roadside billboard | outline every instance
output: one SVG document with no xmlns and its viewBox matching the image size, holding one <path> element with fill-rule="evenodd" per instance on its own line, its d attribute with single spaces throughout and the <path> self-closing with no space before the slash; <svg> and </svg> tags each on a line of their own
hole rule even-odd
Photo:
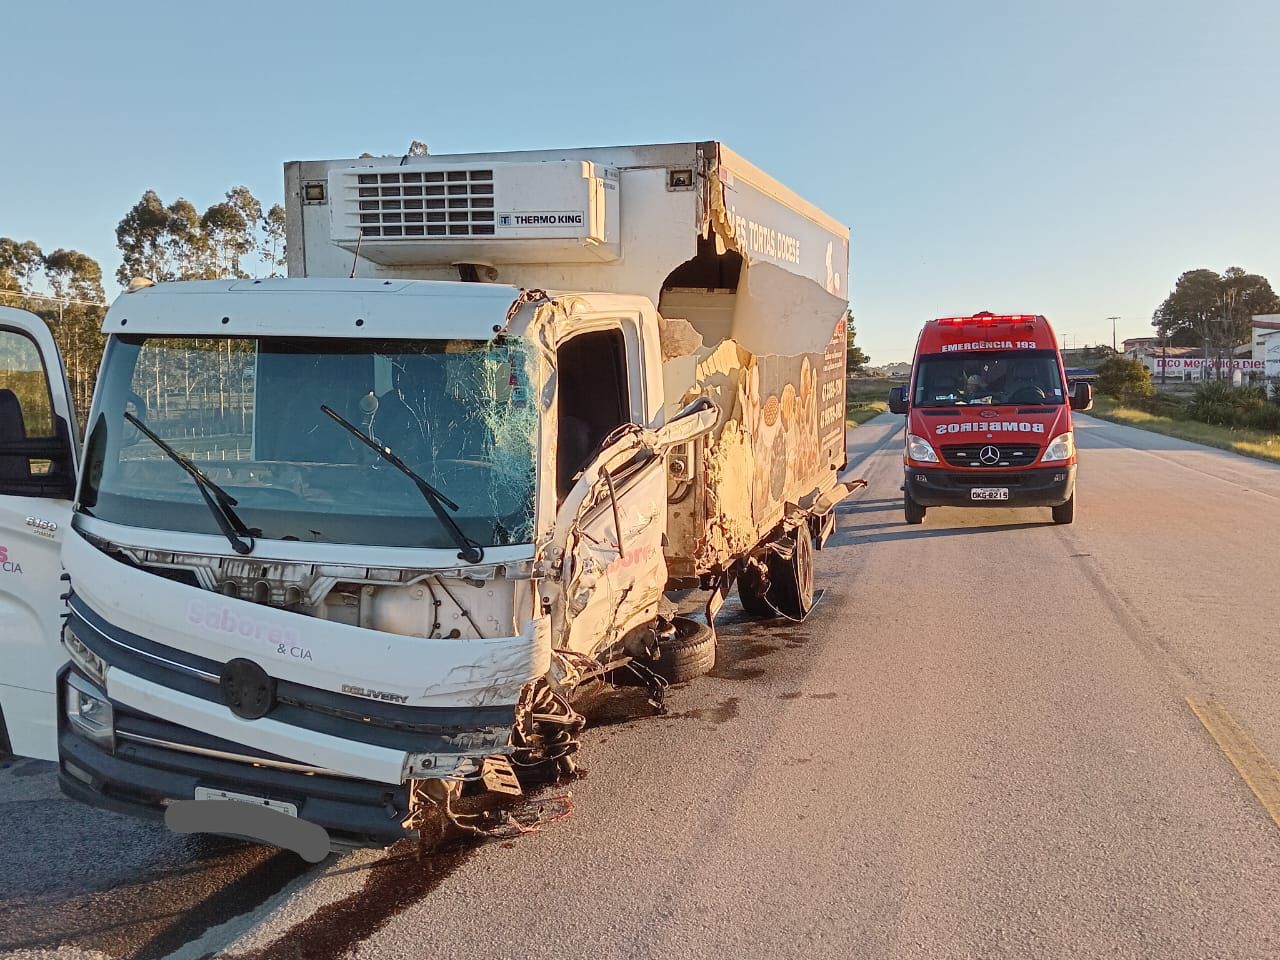
<svg viewBox="0 0 1280 960">
<path fill-rule="evenodd" d="M 1242 358 L 1229 359 L 1201 358 L 1162 358 L 1157 356 L 1153 358 L 1156 372 L 1182 373 L 1190 371 L 1213 370 L 1215 367 L 1223 372 L 1230 370 L 1238 370 L 1246 372 L 1263 372 L 1265 364 L 1263 360 Z M 1280 361 L 1280 351 L 1276 357 Z"/>
</svg>

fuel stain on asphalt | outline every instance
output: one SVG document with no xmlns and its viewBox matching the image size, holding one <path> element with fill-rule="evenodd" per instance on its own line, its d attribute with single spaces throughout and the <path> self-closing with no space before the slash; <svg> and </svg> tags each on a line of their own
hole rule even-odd
<svg viewBox="0 0 1280 960">
<path fill-rule="evenodd" d="M 721 702 L 711 706 L 693 709 L 679 713 L 669 714 L 661 719 L 691 719 L 709 722 L 715 724 L 720 724 L 739 717 L 739 698 L 731 697 Z"/>
<path fill-rule="evenodd" d="M 510 850 L 520 838 L 471 836 L 446 823 L 438 816 L 434 816 L 426 831 L 437 838 L 433 843 L 404 839 L 390 848 L 385 857 L 367 866 L 364 885 L 355 893 L 324 906 L 262 947 L 234 954 L 212 954 L 205 958 L 220 957 L 230 960 L 338 960 L 373 935 L 404 910 L 426 899 L 483 847 L 492 843 Z M 522 781 L 527 793 L 517 798 L 481 794 L 461 800 L 458 813 L 486 814 L 497 829 L 504 823 L 521 822 L 527 828 L 566 816 L 572 808 L 571 800 L 561 813 L 545 818 L 545 808 L 566 798 L 543 796 L 543 788 L 564 785 L 555 775 L 554 767 L 526 769 Z"/>
<path fill-rule="evenodd" d="M 426 851 L 416 841 L 402 841 L 392 848 L 388 856 L 368 867 L 368 875 L 362 888 L 354 894 L 323 907 L 275 940 L 256 950 L 232 955 L 235 960 L 336 960 L 375 933 L 400 912 L 427 897 L 472 856 L 480 843 L 458 840 L 447 847 Z"/>
</svg>

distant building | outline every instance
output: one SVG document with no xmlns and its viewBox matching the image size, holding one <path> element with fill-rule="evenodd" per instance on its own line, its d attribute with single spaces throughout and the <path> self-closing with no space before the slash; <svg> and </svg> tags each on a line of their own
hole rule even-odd
<svg viewBox="0 0 1280 960">
<path fill-rule="evenodd" d="M 1198 382 L 1211 379 L 1228 378 L 1237 383 L 1249 382 L 1262 378 L 1264 364 L 1255 360 L 1251 345 L 1246 344 L 1234 349 L 1230 358 L 1213 354 L 1207 357 L 1201 348 L 1184 346 L 1167 346 L 1156 339 L 1153 343 L 1140 344 L 1126 351 L 1126 356 L 1141 361 L 1151 372 L 1153 380 L 1157 382 Z"/>
<path fill-rule="evenodd" d="M 1126 339 L 1122 343 L 1122 353 L 1131 358 L 1135 358 L 1139 349 L 1159 342 L 1157 337 L 1138 337 Z"/>
<path fill-rule="evenodd" d="M 904 378 L 909 376 L 911 371 L 911 364 L 908 362 L 896 362 L 873 367 L 869 367 L 866 371 L 868 375 L 877 376 Z"/>
<path fill-rule="evenodd" d="M 1252 332 L 1250 345 L 1251 357 L 1263 365 L 1263 375 L 1267 378 L 1280 378 L 1280 314 L 1254 316 L 1252 320 Z"/>
</svg>

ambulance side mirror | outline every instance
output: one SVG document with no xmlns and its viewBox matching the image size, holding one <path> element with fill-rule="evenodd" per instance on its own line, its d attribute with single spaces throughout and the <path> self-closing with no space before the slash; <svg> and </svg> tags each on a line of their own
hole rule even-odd
<svg viewBox="0 0 1280 960">
<path fill-rule="evenodd" d="M 907 386 L 899 386 L 893 388 L 889 391 L 888 400 L 889 411 L 894 414 L 904 415 L 908 412 L 907 391 Z"/>
<path fill-rule="evenodd" d="M 1072 410 L 1086 411 L 1091 409 L 1093 402 L 1092 385 L 1085 382 L 1077 382 L 1074 386 L 1071 394 L 1070 405 Z"/>
</svg>

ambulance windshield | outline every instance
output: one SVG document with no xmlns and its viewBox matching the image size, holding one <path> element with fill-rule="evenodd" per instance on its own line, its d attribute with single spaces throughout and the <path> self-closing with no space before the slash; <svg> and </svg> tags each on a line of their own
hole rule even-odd
<svg viewBox="0 0 1280 960">
<path fill-rule="evenodd" d="M 1060 405 L 1067 402 L 1055 351 L 1016 350 L 1012 351 L 979 351 L 925 356 L 918 359 L 912 405 L 920 407 L 946 407 L 970 405 Z"/>
</svg>

